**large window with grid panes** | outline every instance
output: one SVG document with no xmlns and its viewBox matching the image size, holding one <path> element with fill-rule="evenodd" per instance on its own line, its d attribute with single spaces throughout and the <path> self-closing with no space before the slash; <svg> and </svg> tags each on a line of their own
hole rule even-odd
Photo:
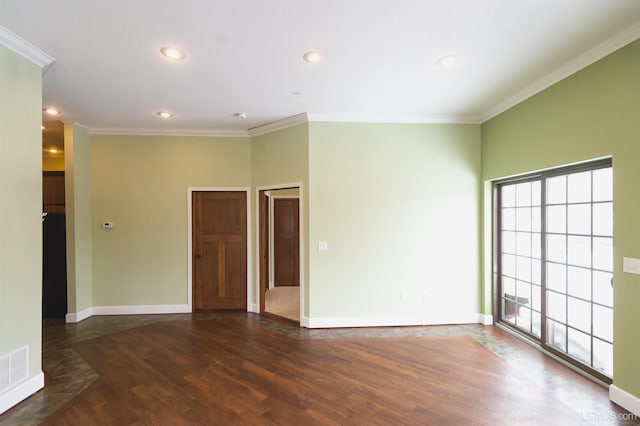
<svg viewBox="0 0 640 426">
<path fill-rule="evenodd" d="M 496 317 L 497 321 L 535 340 L 544 348 L 589 372 L 609 384 L 613 373 L 613 184 L 611 160 L 604 160 L 569 168 L 546 171 L 519 178 L 496 182 L 494 188 L 496 278 Z"/>
</svg>

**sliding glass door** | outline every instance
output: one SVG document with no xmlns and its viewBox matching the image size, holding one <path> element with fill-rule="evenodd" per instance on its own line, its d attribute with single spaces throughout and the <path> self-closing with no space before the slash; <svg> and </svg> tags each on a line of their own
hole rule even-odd
<svg viewBox="0 0 640 426">
<path fill-rule="evenodd" d="M 545 348 L 588 370 L 601 379 L 609 382 L 612 375 L 613 341 L 613 189 L 611 162 L 607 161 L 570 169 L 541 173 L 522 180 L 499 182 L 496 186 L 497 231 L 496 235 L 497 275 L 499 321 L 536 340 Z"/>
<path fill-rule="evenodd" d="M 527 333 L 539 338 L 541 337 L 541 317 L 542 311 L 541 294 L 541 181 L 537 180 L 500 185 L 501 237 L 501 254 L 500 258 L 501 272 L 501 290 L 502 320 Z"/>
</svg>

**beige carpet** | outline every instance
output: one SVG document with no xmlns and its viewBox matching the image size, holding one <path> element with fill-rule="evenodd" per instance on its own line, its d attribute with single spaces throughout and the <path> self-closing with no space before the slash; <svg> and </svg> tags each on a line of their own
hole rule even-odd
<svg viewBox="0 0 640 426">
<path fill-rule="evenodd" d="M 284 286 L 282 287 L 275 287 L 267 291 L 265 297 L 265 311 L 269 313 L 299 322 L 299 313 L 300 307 L 299 302 L 300 298 L 299 287 L 295 286 Z"/>
</svg>

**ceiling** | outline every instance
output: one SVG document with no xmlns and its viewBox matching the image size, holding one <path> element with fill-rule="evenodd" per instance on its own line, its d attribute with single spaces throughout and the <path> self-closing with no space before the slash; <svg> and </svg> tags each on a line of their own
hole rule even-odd
<svg viewBox="0 0 640 426">
<path fill-rule="evenodd" d="M 56 59 L 43 78 L 43 106 L 60 109 L 59 120 L 86 125 L 94 133 L 245 135 L 249 129 L 305 112 L 311 120 L 385 122 L 482 122 L 640 36 L 640 0 L 173 0 L 0 0 L 0 25 Z M 175 46 L 187 53 L 183 61 L 170 61 L 158 53 L 163 46 Z M 302 60 L 304 52 L 316 50 L 322 54 L 322 62 L 312 65 Z M 455 54 L 459 61 L 449 68 L 438 65 L 438 58 Z M 175 117 L 163 120 L 155 113 L 167 110 Z M 246 119 L 233 114 L 246 112 Z"/>
</svg>

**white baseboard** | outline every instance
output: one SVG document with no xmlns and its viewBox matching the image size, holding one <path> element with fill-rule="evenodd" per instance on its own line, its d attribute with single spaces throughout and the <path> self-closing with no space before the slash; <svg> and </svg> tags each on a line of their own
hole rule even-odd
<svg viewBox="0 0 640 426">
<path fill-rule="evenodd" d="M 492 315 L 476 314 L 443 315 L 396 316 L 366 317 L 301 317 L 300 326 L 308 328 L 335 328 L 358 327 L 393 326 L 439 325 L 450 324 L 479 324 L 490 325 L 494 323 Z M 91 307 L 77 313 L 66 314 L 66 323 L 72 323 L 79 322 L 94 315 L 121 315 L 191 313 L 188 305 L 126 305 L 122 306 L 97 306 Z M 247 308 L 248 312 L 260 313 L 257 304 L 249 304 Z"/>
<path fill-rule="evenodd" d="M 188 313 L 192 312 L 188 304 L 183 305 L 134 305 L 112 306 L 96 306 L 85 309 L 77 313 L 70 313 L 66 314 L 65 319 L 66 323 L 77 323 L 95 315 L 126 315 L 149 314 L 161 314 Z M 259 308 L 257 304 L 248 304 L 247 311 L 250 312 L 259 313 Z"/>
<path fill-rule="evenodd" d="M 635 415 L 640 417 L 640 398 L 633 395 L 614 385 L 610 385 L 609 390 L 609 399 L 613 402 L 629 411 Z"/>
<path fill-rule="evenodd" d="M 66 314 L 65 318 L 65 322 L 68 323 L 77 323 L 83 321 L 83 320 L 88 318 L 93 315 L 93 311 L 92 313 L 93 308 L 89 306 L 89 308 L 83 310 L 77 313 L 70 313 Z"/>
<path fill-rule="evenodd" d="M 44 375 L 41 371 L 37 375 L 0 395 L 0 414 L 1 414 L 38 391 L 44 387 Z"/>
<path fill-rule="evenodd" d="M 187 304 L 183 305 L 134 305 L 112 306 L 94 306 L 92 309 L 93 315 L 126 315 L 149 314 L 162 314 L 185 313 L 192 313 Z"/>
<path fill-rule="evenodd" d="M 484 325 L 493 325 L 494 321 L 493 315 L 479 314 L 480 319 L 479 320 L 480 323 Z"/>
<path fill-rule="evenodd" d="M 488 324 L 493 324 L 493 317 L 480 314 L 444 314 L 442 315 L 391 316 L 369 317 L 320 317 L 302 318 L 300 323 L 303 327 L 314 328 L 334 328 L 357 327 L 404 326 L 435 325 L 458 324 L 485 324 L 486 317 L 490 317 L 492 321 Z"/>
<path fill-rule="evenodd" d="M 112 306 L 97 306 L 91 307 L 77 313 L 70 313 L 66 315 L 65 319 L 67 323 L 76 323 L 95 315 L 126 315 L 149 314 L 162 314 L 185 313 L 192 313 L 188 305 L 184 304 L 185 305 L 134 305 Z"/>
<path fill-rule="evenodd" d="M 300 319 L 300 325 L 301 327 L 310 328 L 309 323 L 309 318 L 304 316 L 303 315 Z"/>
</svg>

